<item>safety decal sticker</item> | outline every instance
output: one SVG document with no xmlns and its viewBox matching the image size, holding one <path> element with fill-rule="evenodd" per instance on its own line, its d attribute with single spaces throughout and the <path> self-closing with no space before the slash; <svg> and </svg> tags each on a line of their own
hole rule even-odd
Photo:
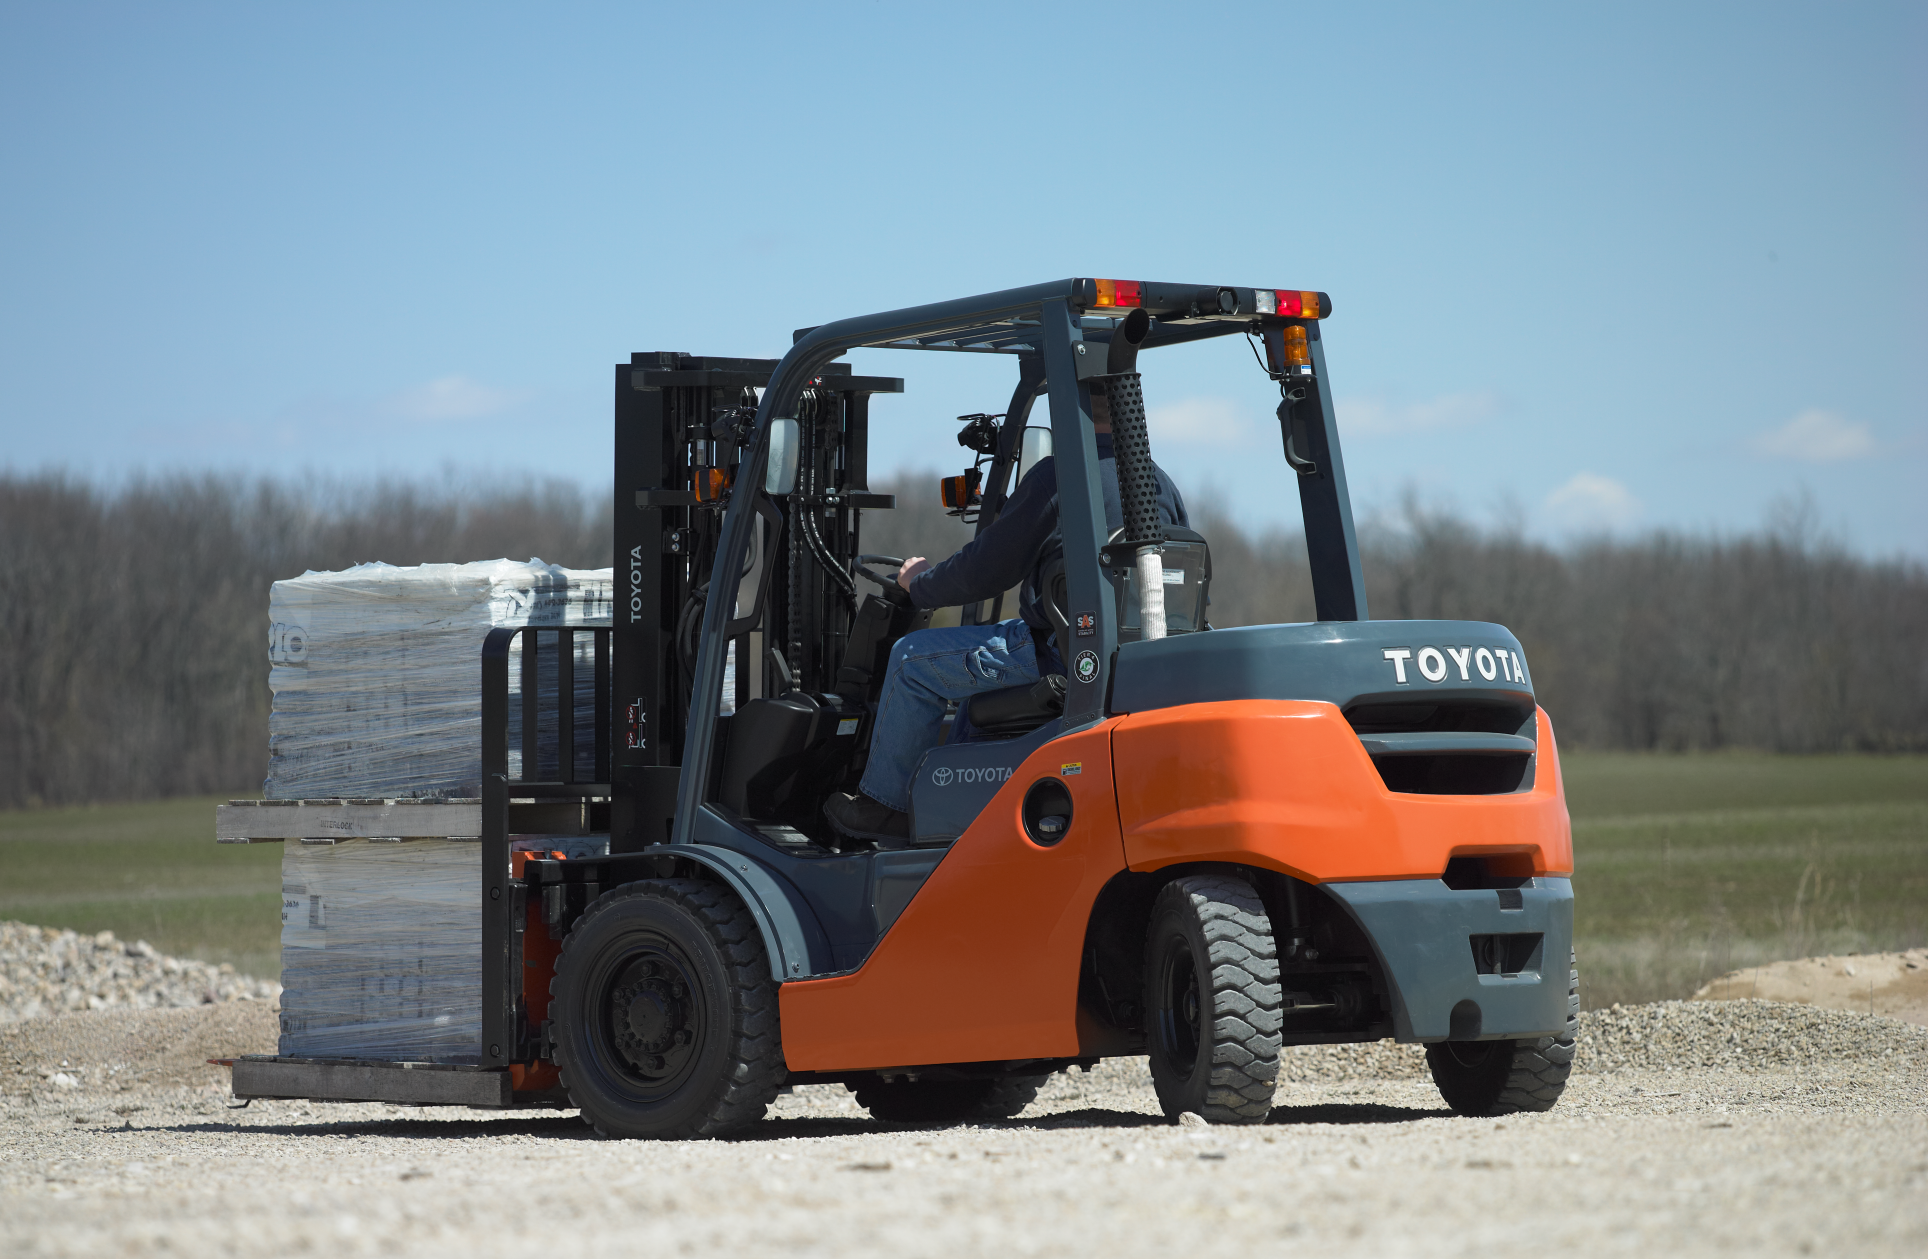
<svg viewBox="0 0 1928 1259">
<path fill-rule="evenodd" d="M 1073 762 L 1061 764 L 1061 776 L 1071 776 L 1080 775 L 1082 771 L 1082 762 Z"/>
<path fill-rule="evenodd" d="M 1097 654 L 1091 650 L 1085 650 L 1077 655 L 1074 665 L 1075 678 L 1082 683 L 1094 682 L 1099 672 L 1099 663 Z"/>
</svg>

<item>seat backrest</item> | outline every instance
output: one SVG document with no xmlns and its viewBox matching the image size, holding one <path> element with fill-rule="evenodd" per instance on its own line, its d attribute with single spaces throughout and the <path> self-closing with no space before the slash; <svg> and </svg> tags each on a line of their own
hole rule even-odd
<svg viewBox="0 0 1928 1259">
<path fill-rule="evenodd" d="M 1193 633 L 1207 627 L 1211 565 L 1209 546 L 1203 536 L 1186 527 L 1166 524 L 1162 560 L 1164 573 L 1167 634 Z M 1130 564 L 1131 557 L 1120 553 L 1114 556 L 1127 562 L 1124 567 L 1114 566 L 1105 571 L 1115 590 L 1120 642 L 1138 641 L 1141 636 L 1135 567 Z M 1110 536 L 1107 545 L 1114 545 L 1124 537 L 1122 528 Z"/>
<path fill-rule="evenodd" d="M 1068 601 L 1067 582 L 1063 557 L 1061 553 L 1048 560 L 1039 570 L 1037 590 L 1041 609 L 1050 624 L 1061 661 L 1070 660 Z"/>
</svg>

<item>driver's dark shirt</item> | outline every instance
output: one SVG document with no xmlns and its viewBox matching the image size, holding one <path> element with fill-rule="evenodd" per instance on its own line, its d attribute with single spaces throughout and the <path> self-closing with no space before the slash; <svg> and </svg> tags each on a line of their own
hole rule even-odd
<svg viewBox="0 0 1928 1259">
<path fill-rule="evenodd" d="M 1006 503 L 998 519 L 950 557 L 913 579 L 908 590 L 914 604 L 924 608 L 959 606 L 989 599 L 1021 582 L 1019 615 L 1034 628 L 1047 631 L 1052 628 L 1036 598 L 1038 570 L 1062 552 L 1055 460 L 1048 456 L 1030 469 Z M 1107 531 L 1115 531 L 1124 524 L 1110 433 L 1095 433 Z M 1171 479 L 1154 463 L 1158 507 L 1165 523 L 1190 527 L 1183 501 Z"/>
</svg>

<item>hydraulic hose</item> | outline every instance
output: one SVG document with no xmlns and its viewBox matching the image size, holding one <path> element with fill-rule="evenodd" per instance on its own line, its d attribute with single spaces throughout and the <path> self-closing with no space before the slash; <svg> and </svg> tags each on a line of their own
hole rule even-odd
<svg viewBox="0 0 1928 1259">
<path fill-rule="evenodd" d="M 801 537 L 815 559 L 830 577 L 838 592 L 853 606 L 858 602 L 854 580 L 837 560 L 821 536 L 816 517 L 818 483 L 815 439 L 822 398 L 816 390 L 805 390 L 800 395 L 797 408 L 800 426 L 805 434 L 799 484 L 791 497 L 790 507 L 793 535 Z"/>
</svg>

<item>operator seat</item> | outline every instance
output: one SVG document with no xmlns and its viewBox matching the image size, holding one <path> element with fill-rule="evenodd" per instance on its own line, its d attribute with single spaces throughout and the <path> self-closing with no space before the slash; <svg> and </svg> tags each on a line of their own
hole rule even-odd
<svg viewBox="0 0 1928 1259">
<path fill-rule="evenodd" d="M 1036 683 L 980 693 L 967 700 L 962 713 L 976 735 L 988 738 L 1008 738 L 1030 732 L 1063 713 L 1066 679 L 1062 673 L 1045 675 Z M 1210 628 L 1206 621 L 1211 573 L 1209 546 L 1203 536 L 1188 528 L 1167 524 L 1164 551 L 1167 634 L 1180 634 Z M 1053 628 L 1060 661 L 1069 661 L 1071 654 L 1064 562 L 1061 556 L 1048 563 L 1039 575 L 1042 609 Z M 1119 643 L 1139 641 L 1142 633 L 1132 568 L 1113 565 L 1104 570 L 1114 590 Z M 1122 528 L 1108 538 L 1107 549 L 1122 540 Z M 1119 553 L 1112 555 L 1113 561 L 1130 558 Z"/>
</svg>

